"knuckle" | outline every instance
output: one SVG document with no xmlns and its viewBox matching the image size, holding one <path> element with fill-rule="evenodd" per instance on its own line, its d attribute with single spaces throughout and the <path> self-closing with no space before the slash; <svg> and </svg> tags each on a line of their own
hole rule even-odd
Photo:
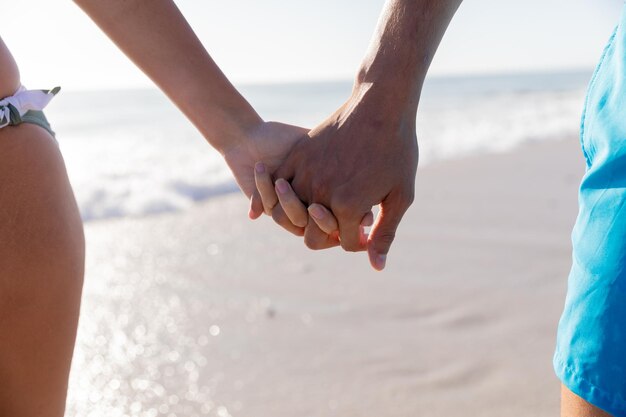
<svg viewBox="0 0 626 417">
<path fill-rule="evenodd" d="M 306 210 L 302 204 L 298 201 L 293 201 L 292 203 L 285 205 L 284 209 L 292 224 L 298 227 L 306 227 L 308 223 L 308 214 Z"/>
<path fill-rule="evenodd" d="M 379 233 L 376 237 L 376 242 L 380 247 L 380 245 L 388 247 L 391 245 L 394 240 L 396 235 L 394 231 L 386 231 Z"/>
<path fill-rule="evenodd" d="M 341 197 L 335 200 L 332 204 L 332 211 L 337 217 L 341 218 L 350 217 L 355 213 L 356 209 L 356 205 L 352 203 L 352 202 L 349 198 Z"/>
<path fill-rule="evenodd" d="M 280 206 L 281 205 L 276 205 L 271 211 L 271 216 L 274 222 L 275 222 L 280 225 L 284 225 L 286 219 L 286 215 Z"/>
<path fill-rule="evenodd" d="M 362 250 L 362 248 L 357 243 L 351 242 L 347 242 L 343 239 L 340 243 L 340 244 L 343 250 L 349 252 L 358 252 Z"/>
<path fill-rule="evenodd" d="M 315 250 L 320 250 L 324 248 L 324 242 L 323 242 L 318 238 L 309 234 L 305 233 L 304 238 L 304 243 L 308 249 Z"/>
<path fill-rule="evenodd" d="M 359 221 L 371 208 L 372 204 L 368 204 L 365 194 L 367 194 L 367 190 L 359 190 L 346 189 L 335 192 L 331 201 L 331 209 L 337 218 L 354 218 L 359 217 Z"/>
<path fill-rule="evenodd" d="M 318 223 L 318 227 L 323 231 L 329 235 L 337 231 L 337 227 L 336 223 L 335 223 L 330 220 L 326 222 L 322 222 Z"/>
<path fill-rule="evenodd" d="M 406 207 L 409 207 L 414 203 L 415 199 L 415 192 L 413 189 L 411 192 L 407 193 L 404 197 L 403 202 Z"/>
<path fill-rule="evenodd" d="M 296 226 L 302 228 L 306 227 L 308 224 L 308 217 L 303 217 L 305 218 L 299 217 L 295 219 L 291 222 Z"/>
<path fill-rule="evenodd" d="M 272 211 L 275 205 L 268 201 L 260 199 L 253 201 L 253 206 L 257 209 L 262 209 L 268 216 L 272 216 Z"/>
<path fill-rule="evenodd" d="M 276 203 L 268 202 L 263 202 L 262 206 L 264 209 L 265 213 L 269 216 L 273 216 L 274 209 L 276 205 Z"/>
<path fill-rule="evenodd" d="M 271 215 L 274 222 L 282 227 L 289 232 L 297 236 L 304 236 L 304 228 L 293 224 L 289 218 L 280 205 L 277 205 L 272 211 Z"/>
</svg>

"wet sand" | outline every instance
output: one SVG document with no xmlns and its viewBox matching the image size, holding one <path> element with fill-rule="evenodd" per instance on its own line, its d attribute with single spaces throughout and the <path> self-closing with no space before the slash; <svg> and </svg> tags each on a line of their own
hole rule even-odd
<svg viewBox="0 0 626 417">
<path fill-rule="evenodd" d="M 123 219 L 87 223 L 87 275 L 80 328 L 70 387 L 68 416 L 205 416 L 234 417 L 395 416 L 557 416 L 560 388 L 551 366 L 556 326 L 562 309 L 571 256 L 570 233 L 577 211 L 577 188 L 585 166 L 576 138 L 528 144 L 509 152 L 434 163 L 418 170 L 416 200 L 403 221 L 384 273 L 372 272 L 364 254 L 347 254 L 339 251 L 311 252 L 298 239 L 277 229 L 268 218 L 253 223 L 246 218 L 247 204 L 242 196 L 231 195 L 209 201 L 187 211 L 136 219 Z"/>
</svg>

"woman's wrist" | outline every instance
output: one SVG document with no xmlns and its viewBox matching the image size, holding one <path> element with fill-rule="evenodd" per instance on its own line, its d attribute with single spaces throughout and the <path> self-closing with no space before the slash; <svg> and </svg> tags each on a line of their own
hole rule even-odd
<svg viewBox="0 0 626 417">
<path fill-rule="evenodd" d="M 256 129 L 260 124 L 264 123 L 263 119 L 254 112 L 231 112 L 221 109 L 214 112 L 211 117 L 214 121 L 211 126 L 203 131 L 203 135 L 212 146 L 223 155 L 232 149 L 243 146 L 247 146 L 250 139 L 250 132 Z"/>
<path fill-rule="evenodd" d="M 210 91 L 200 92 L 195 90 L 190 98 L 181 101 L 183 106 L 188 108 L 182 110 L 193 122 L 209 144 L 222 154 L 233 148 L 246 144 L 250 131 L 256 128 L 263 120 L 247 101 L 239 93 L 231 84 L 221 91 L 216 91 L 215 87 Z"/>
</svg>

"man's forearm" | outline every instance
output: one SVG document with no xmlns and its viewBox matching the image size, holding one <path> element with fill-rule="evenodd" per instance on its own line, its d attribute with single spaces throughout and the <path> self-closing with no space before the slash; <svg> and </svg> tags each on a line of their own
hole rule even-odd
<svg viewBox="0 0 626 417">
<path fill-rule="evenodd" d="M 355 84 L 355 89 L 371 90 L 367 94 L 376 96 L 377 100 L 381 100 L 390 112 L 394 110 L 411 112 L 413 118 L 416 111 L 423 82 L 434 55 L 447 28 L 462 0 L 388 0 L 379 19 L 376 31 L 372 39 L 366 56 L 359 70 Z"/>
<path fill-rule="evenodd" d="M 197 127 L 212 145 L 222 152 L 236 144 L 244 131 L 261 121 L 258 115 L 227 79 L 206 51 L 172 0 L 74 0 L 135 64 L 155 82 Z"/>
</svg>

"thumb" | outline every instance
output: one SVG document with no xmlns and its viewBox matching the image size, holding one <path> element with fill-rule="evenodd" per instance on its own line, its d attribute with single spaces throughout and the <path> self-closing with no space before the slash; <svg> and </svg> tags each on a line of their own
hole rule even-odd
<svg viewBox="0 0 626 417">
<path fill-rule="evenodd" d="M 368 253 L 371 265 L 375 270 L 382 271 L 385 267 L 388 253 L 395 238 L 397 228 L 409 205 L 403 205 L 400 199 L 394 198 L 390 195 L 381 204 L 381 209 L 376 219 L 375 223 L 369 236 L 368 245 Z"/>
</svg>

